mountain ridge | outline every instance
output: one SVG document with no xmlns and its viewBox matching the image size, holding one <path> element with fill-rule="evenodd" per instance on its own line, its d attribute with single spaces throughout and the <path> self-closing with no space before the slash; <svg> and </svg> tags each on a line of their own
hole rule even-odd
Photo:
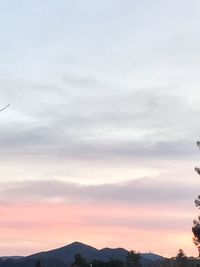
<svg viewBox="0 0 200 267">
<path fill-rule="evenodd" d="M 49 260 L 53 259 L 60 260 L 67 264 L 71 264 L 74 260 L 74 258 L 75 254 L 79 253 L 88 261 L 98 260 L 105 261 L 109 261 L 111 258 L 114 259 L 125 261 L 127 256 L 128 250 L 125 249 L 120 247 L 116 248 L 111 248 L 107 247 L 100 249 L 98 249 L 89 245 L 76 241 L 74 242 L 59 248 L 54 249 L 47 251 L 40 252 L 27 256 L 23 258 L 24 260 L 29 259 L 45 259 Z M 147 260 L 155 261 L 164 259 L 163 258 L 163 257 L 157 254 L 151 253 L 141 253 L 141 257 Z"/>
<path fill-rule="evenodd" d="M 47 266 L 50 267 L 70 267 L 74 261 L 76 254 L 81 254 L 85 259 L 88 263 L 96 262 L 97 266 L 104 266 L 108 265 L 112 262 L 122 263 L 117 266 L 123 266 L 123 263 L 126 263 L 127 259 L 127 254 L 129 251 L 123 248 L 111 248 L 107 247 L 100 249 L 85 244 L 77 241 L 72 243 L 52 250 L 39 252 L 28 256 L 20 257 L 13 256 L 7 257 L 0 257 L 0 267 L 36 267 L 39 259 L 43 267 Z M 161 262 L 164 260 L 164 257 L 153 253 L 140 253 L 141 257 L 140 260 L 141 266 L 146 267 L 159 267 Z"/>
</svg>

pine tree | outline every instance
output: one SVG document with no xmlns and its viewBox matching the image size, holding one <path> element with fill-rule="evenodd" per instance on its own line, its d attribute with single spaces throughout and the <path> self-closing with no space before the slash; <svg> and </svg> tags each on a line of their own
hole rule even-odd
<svg viewBox="0 0 200 267">
<path fill-rule="evenodd" d="M 175 266 L 180 267 L 188 266 L 187 256 L 186 255 L 182 249 L 179 249 L 176 257 L 175 258 Z"/>
<path fill-rule="evenodd" d="M 182 260 L 187 258 L 187 257 L 182 249 L 179 249 L 179 250 L 176 257 L 177 260 Z"/>
</svg>

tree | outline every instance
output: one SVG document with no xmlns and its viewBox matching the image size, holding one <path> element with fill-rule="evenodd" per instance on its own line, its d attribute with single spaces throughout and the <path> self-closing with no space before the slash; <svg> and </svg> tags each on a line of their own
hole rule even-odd
<svg viewBox="0 0 200 267">
<path fill-rule="evenodd" d="M 187 257 L 182 249 L 179 249 L 176 257 L 177 260 L 182 260 L 187 258 Z"/>
<path fill-rule="evenodd" d="M 72 267 L 88 267 L 89 266 L 85 259 L 86 258 L 83 258 L 81 254 L 75 254 L 75 258 L 74 256 L 75 259 L 73 265 L 72 263 Z"/>
<path fill-rule="evenodd" d="M 126 265 L 129 267 L 137 267 L 141 266 L 140 261 L 141 258 L 140 253 L 133 250 L 131 252 L 130 250 L 127 254 L 126 259 Z"/>
<path fill-rule="evenodd" d="M 186 265 L 187 265 L 187 257 L 183 250 L 181 249 L 179 249 L 176 257 L 175 258 L 176 266 L 178 267 L 182 267 Z"/>
<path fill-rule="evenodd" d="M 193 224 L 192 231 L 194 236 L 193 237 L 193 241 L 195 245 L 198 249 L 199 255 L 200 257 L 200 217 L 199 215 L 198 219 L 193 220 Z M 200 208 L 200 194 L 197 199 L 196 198 L 195 203 L 196 207 Z M 195 167 L 195 171 L 200 175 L 200 169 L 199 167 Z M 200 148 L 200 141 L 196 141 L 198 142 L 196 143 L 199 148 Z"/>
</svg>

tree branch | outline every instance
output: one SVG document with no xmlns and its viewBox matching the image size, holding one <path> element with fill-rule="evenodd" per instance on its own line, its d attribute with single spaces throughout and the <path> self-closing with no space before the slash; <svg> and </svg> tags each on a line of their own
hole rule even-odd
<svg viewBox="0 0 200 267">
<path fill-rule="evenodd" d="M 1 109 L 0 108 L 0 112 L 6 109 L 10 104 L 8 104 L 8 105 Z"/>
</svg>

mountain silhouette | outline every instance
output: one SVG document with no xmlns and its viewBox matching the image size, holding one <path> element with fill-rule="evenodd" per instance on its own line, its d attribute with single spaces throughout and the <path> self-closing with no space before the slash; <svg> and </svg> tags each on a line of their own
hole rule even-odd
<svg viewBox="0 0 200 267">
<path fill-rule="evenodd" d="M 74 260 L 76 254 L 81 254 L 89 263 L 95 260 L 104 262 L 108 262 L 111 260 L 118 260 L 126 263 L 126 258 L 128 250 L 121 248 L 109 248 L 97 249 L 91 246 L 79 242 L 75 242 L 60 248 L 55 249 L 34 254 L 29 256 L 23 257 L 0 257 L 0 267 L 35 267 L 39 259 L 42 263 L 42 266 L 55 267 L 70 267 Z M 158 255 L 151 253 L 141 253 L 141 259 L 140 261 L 142 265 L 146 267 L 159 266 L 160 263 L 164 258 Z"/>
<path fill-rule="evenodd" d="M 69 265 L 70 264 L 74 261 L 74 258 L 75 254 L 79 253 L 89 262 L 93 261 L 94 260 L 109 261 L 110 259 L 114 259 L 118 260 L 125 261 L 127 256 L 128 250 L 121 248 L 114 248 L 116 249 L 109 248 L 97 249 L 91 246 L 79 242 L 75 242 L 60 248 L 55 249 L 48 251 L 42 252 L 28 256 L 29 257 L 24 257 L 23 260 L 30 259 L 28 260 L 33 259 L 39 260 L 37 259 L 46 260 L 60 260 Z M 155 261 L 164 259 L 159 255 L 158 255 L 151 253 L 141 253 L 142 258 L 145 260 Z"/>
</svg>

